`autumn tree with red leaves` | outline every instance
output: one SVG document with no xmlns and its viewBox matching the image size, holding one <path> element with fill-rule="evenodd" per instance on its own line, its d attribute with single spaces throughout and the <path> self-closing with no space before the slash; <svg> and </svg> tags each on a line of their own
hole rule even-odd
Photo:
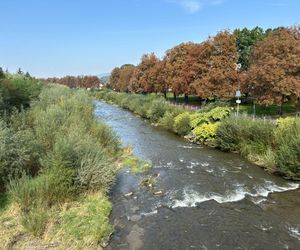
<svg viewBox="0 0 300 250">
<path fill-rule="evenodd" d="M 120 69 L 119 67 L 115 67 L 112 71 L 110 76 L 109 83 L 109 87 L 115 90 L 118 90 L 118 83 L 120 75 Z"/>
<path fill-rule="evenodd" d="M 54 78 L 41 79 L 44 81 L 50 83 L 56 83 L 60 84 L 65 85 L 71 88 L 97 88 L 99 87 L 101 83 L 100 79 L 96 76 L 67 76 L 60 78 L 52 77 Z"/>
<path fill-rule="evenodd" d="M 253 50 L 251 56 L 251 62 L 252 64 L 248 72 L 244 86 L 244 90 L 248 92 L 259 104 L 267 105 L 276 104 L 282 107 L 282 105 L 288 98 L 296 103 L 300 96 L 300 26 L 292 28 L 281 28 L 269 33 L 268 37 L 257 45 Z M 281 107 L 280 113 L 282 113 L 282 109 Z"/>
<path fill-rule="evenodd" d="M 184 94 L 186 102 L 189 94 L 194 94 L 193 89 L 190 88 L 190 84 L 194 78 L 194 73 L 191 69 L 196 59 L 191 52 L 197 45 L 193 43 L 189 42 L 190 43 L 183 43 L 167 51 L 164 59 L 166 62 L 165 66 L 167 71 L 166 77 L 168 84 L 172 90 L 175 100 L 177 95 Z"/>
<path fill-rule="evenodd" d="M 154 53 L 150 53 L 152 54 L 144 54 L 141 59 L 141 62 L 136 66 L 132 75 L 129 86 L 129 90 L 132 92 L 141 93 L 148 93 L 155 92 L 155 91 L 154 87 L 156 83 L 155 80 L 156 80 L 155 73 L 155 66 L 159 61 L 159 60 Z"/>
<path fill-rule="evenodd" d="M 237 68 L 238 54 L 237 52 L 235 36 L 227 31 L 219 32 L 215 37 L 214 37 L 201 44 L 198 51 L 199 59 L 195 67 L 198 75 L 192 85 L 195 90 L 197 95 L 205 99 L 229 99 L 233 97 L 235 92 L 239 87 L 239 74 Z"/>
</svg>

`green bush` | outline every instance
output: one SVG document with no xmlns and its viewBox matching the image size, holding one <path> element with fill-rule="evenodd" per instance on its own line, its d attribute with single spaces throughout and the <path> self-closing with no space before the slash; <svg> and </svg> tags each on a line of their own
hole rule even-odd
<svg viewBox="0 0 300 250">
<path fill-rule="evenodd" d="M 158 99 L 159 100 L 154 100 L 151 104 L 147 113 L 147 117 L 153 122 L 157 122 L 160 118 L 164 116 L 164 115 L 168 109 L 168 105 L 167 104 L 164 100 Z"/>
<path fill-rule="evenodd" d="M 160 125 L 165 128 L 171 131 L 173 131 L 174 127 L 174 119 L 177 115 L 172 112 L 167 111 L 162 118 L 160 118 L 158 122 L 159 124 Z"/>
<path fill-rule="evenodd" d="M 30 106 L 30 102 L 38 97 L 42 87 L 42 84 L 36 80 L 24 77 L 18 76 L 20 77 L 15 77 L 11 76 L 1 80 L 0 89 L 1 97 L 0 114 L 5 111 L 9 113 L 15 108 L 21 110 Z"/>
<path fill-rule="evenodd" d="M 60 165 L 54 165 L 45 170 L 44 170 L 42 174 L 34 178 L 31 178 L 25 175 L 21 178 L 11 181 L 9 188 L 10 194 L 12 198 L 20 207 L 23 212 L 28 213 L 35 208 L 45 208 L 52 207 L 53 205 L 61 203 L 67 200 L 75 197 L 76 192 L 74 184 L 75 175 L 73 170 Z M 58 162 L 54 163 L 57 164 Z"/>
<path fill-rule="evenodd" d="M 191 131 L 190 120 L 190 114 L 186 112 L 185 113 L 179 114 L 179 115 L 175 117 L 174 122 L 174 128 L 175 132 L 179 134 L 180 135 L 186 135 Z"/>
<path fill-rule="evenodd" d="M 33 134 L 31 130 L 26 128 L 20 128 L 19 132 L 8 126 L 4 121 L 0 119 L 0 191 L 3 191 L 5 186 L 10 178 L 16 178 L 22 175 L 23 171 L 29 174 L 35 174 L 37 170 L 35 169 L 38 164 L 38 160 L 39 148 Z"/>
</svg>

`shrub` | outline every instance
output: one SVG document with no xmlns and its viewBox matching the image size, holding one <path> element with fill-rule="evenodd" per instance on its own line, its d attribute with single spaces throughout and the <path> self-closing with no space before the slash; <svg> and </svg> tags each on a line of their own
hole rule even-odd
<svg viewBox="0 0 300 250">
<path fill-rule="evenodd" d="M 208 117 L 207 113 L 195 113 L 190 116 L 191 121 L 190 124 L 191 128 L 195 128 L 200 125 L 204 123 L 208 123 L 210 122 L 209 115 Z"/>
<path fill-rule="evenodd" d="M 9 188 L 10 193 L 12 198 L 20 207 L 23 212 L 28 213 L 31 209 L 38 208 L 46 208 L 65 201 L 74 197 L 75 193 L 74 184 L 74 172 L 72 169 L 54 165 L 35 178 L 31 178 L 24 175 L 22 178 L 11 181 Z"/>
<path fill-rule="evenodd" d="M 176 114 L 173 113 L 169 111 L 167 111 L 162 118 L 160 118 L 158 122 L 159 124 L 160 125 L 165 128 L 171 131 L 173 131 L 174 127 L 174 119 L 176 115 Z"/>
<path fill-rule="evenodd" d="M 253 120 L 247 117 L 243 117 L 237 118 L 231 117 L 221 122 L 220 126 L 218 128 L 216 137 L 218 142 L 219 147 L 224 150 L 230 151 L 241 152 L 245 156 L 251 152 L 257 154 L 261 154 L 265 153 L 270 146 L 274 140 L 274 134 L 275 124 L 271 122 L 267 122 L 260 120 Z"/>
<path fill-rule="evenodd" d="M 97 151 L 86 153 L 86 155 L 82 156 L 80 166 L 78 170 L 77 177 L 77 182 L 79 186 L 82 191 L 89 190 L 95 191 L 97 190 L 101 190 L 104 192 L 108 192 L 114 181 L 115 172 L 117 168 L 115 164 L 111 159 L 107 159 L 98 148 Z"/>
<path fill-rule="evenodd" d="M 174 128 L 175 132 L 179 134 L 180 135 L 186 135 L 191 131 L 190 120 L 190 114 L 186 112 L 185 113 L 179 114 L 179 115 L 175 117 L 174 122 Z"/>
<path fill-rule="evenodd" d="M 30 129 L 24 129 L 19 131 L 15 131 L 7 125 L 4 121 L 0 119 L 0 190 L 4 191 L 3 190 L 5 186 L 8 182 L 9 178 L 16 178 L 20 176 L 23 172 L 32 173 L 32 174 L 36 173 L 36 165 L 38 165 L 37 155 L 39 151 L 34 135 Z"/>
<path fill-rule="evenodd" d="M 281 118 L 277 119 L 277 121 L 279 129 L 283 129 L 296 121 L 296 118 L 294 117 L 287 117 L 285 118 Z"/>
<path fill-rule="evenodd" d="M 151 104 L 147 113 L 147 117 L 153 122 L 156 122 L 164 115 L 168 108 L 168 106 L 166 102 L 159 99 L 158 100 L 154 100 Z"/>
<path fill-rule="evenodd" d="M 288 118 L 280 120 L 278 128 L 277 127 L 275 131 L 276 145 L 277 148 L 276 153 L 276 161 L 278 165 L 280 170 L 288 176 L 298 179 L 300 178 L 300 119 Z"/>
<path fill-rule="evenodd" d="M 39 94 L 42 86 L 41 83 L 36 80 L 23 77 L 10 77 L 1 80 L 0 89 L 1 94 L 2 92 L 2 104 L 0 108 L 0 113 L 3 113 L 4 110 L 9 113 L 15 108 L 21 110 L 30 106 L 30 102 L 36 98 Z"/>
<path fill-rule="evenodd" d="M 111 155 L 115 155 L 116 154 L 120 151 L 121 147 L 121 143 L 120 139 L 114 131 L 104 123 L 100 121 L 96 122 L 93 122 L 91 126 L 90 131 L 91 138 L 95 138 L 98 143 L 104 148 L 105 148 L 107 153 Z"/>
<path fill-rule="evenodd" d="M 215 121 L 219 121 L 229 116 L 230 112 L 230 109 L 227 107 L 216 107 L 209 111 L 207 115 L 211 120 Z"/>
<path fill-rule="evenodd" d="M 202 109 L 201 111 L 191 115 L 191 127 L 194 128 L 204 123 L 208 123 L 212 122 L 219 121 L 229 116 L 230 112 L 230 109 L 227 107 L 216 107 L 212 109 L 206 112 L 205 113 Z"/>
<path fill-rule="evenodd" d="M 219 123 L 210 123 L 208 124 L 203 124 L 195 128 L 192 132 L 192 134 L 195 138 L 196 142 L 207 143 L 211 143 L 215 140 L 216 132 L 217 134 L 217 129 L 219 125 Z"/>
</svg>

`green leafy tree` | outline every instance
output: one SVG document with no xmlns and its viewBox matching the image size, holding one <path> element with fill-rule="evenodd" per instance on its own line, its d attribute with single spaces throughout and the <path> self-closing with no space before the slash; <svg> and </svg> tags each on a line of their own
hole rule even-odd
<svg viewBox="0 0 300 250">
<path fill-rule="evenodd" d="M 17 73 L 19 75 L 23 75 L 24 74 L 22 70 L 20 69 L 22 68 L 18 68 Z"/>
<path fill-rule="evenodd" d="M 249 58 L 250 56 L 251 50 L 257 43 L 265 38 L 267 34 L 270 30 L 267 32 L 263 30 L 263 28 L 256 26 L 258 27 L 256 27 L 252 29 L 242 28 L 244 29 L 238 29 L 234 30 L 234 34 L 236 37 L 236 42 L 237 48 L 239 55 L 238 63 L 242 64 L 241 65 L 241 69 L 243 70 L 247 70 L 249 68 L 250 64 Z"/>
<path fill-rule="evenodd" d="M 5 75 L 3 70 L 1 66 L 0 68 L 0 79 L 5 78 Z"/>
<path fill-rule="evenodd" d="M 25 77 L 30 78 L 32 78 L 30 74 L 28 73 L 30 72 L 26 72 Z"/>
</svg>

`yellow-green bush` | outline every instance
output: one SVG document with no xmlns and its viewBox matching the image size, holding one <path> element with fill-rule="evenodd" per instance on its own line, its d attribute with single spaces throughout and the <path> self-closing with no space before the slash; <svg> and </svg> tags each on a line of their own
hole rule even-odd
<svg viewBox="0 0 300 250">
<path fill-rule="evenodd" d="M 217 121 L 219 121 L 229 116 L 230 112 L 230 109 L 227 107 L 216 107 L 208 111 L 200 111 L 191 115 L 191 124 L 190 124 L 192 128 L 195 128 L 200 125 L 204 123 L 211 123 Z"/>
<path fill-rule="evenodd" d="M 204 123 L 209 123 L 210 121 L 209 116 L 208 118 L 207 113 L 194 113 L 196 114 L 191 114 L 190 119 L 191 120 L 190 123 L 191 128 L 195 128 L 200 125 Z"/>
<path fill-rule="evenodd" d="M 174 131 L 180 135 L 186 135 L 191 131 L 190 120 L 190 114 L 187 112 L 180 114 L 179 115 L 175 117 L 174 122 Z"/>
<path fill-rule="evenodd" d="M 192 134 L 196 142 L 205 143 L 210 143 L 214 141 L 215 139 L 215 138 L 219 124 L 218 122 L 215 123 L 203 124 L 199 126 L 192 130 Z"/>
</svg>

